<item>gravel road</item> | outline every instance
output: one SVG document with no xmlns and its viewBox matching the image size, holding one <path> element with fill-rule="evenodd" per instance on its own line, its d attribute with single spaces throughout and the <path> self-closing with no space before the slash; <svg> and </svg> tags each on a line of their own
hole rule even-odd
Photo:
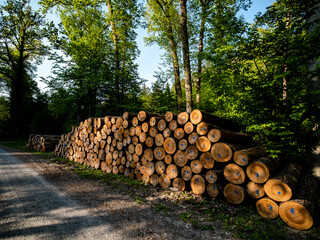
<svg viewBox="0 0 320 240">
<path fill-rule="evenodd" d="M 112 231 L 111 226 L 102 221 L 101 219 L 91 216 L 90 212 L 85 207 L 80 205 L 58 189 L 17 157 L 0 148 L 0 204 L 1 208 L 0 217 L 0 238 L 21 239 L 79 239 L 83 238 L 98 239 L 123 239 L 119 233 Z"/>
<path fill-rule="evenodd" d="M 180 210 L 176 207 L 172 208 L 168 214 L 155 211 L 155 204 L 159 204 L 163 195 L 159 194 L 154 190 L 155 194 L 143 197 L 143 203 L 139 203 L 136 198 L 124 193 L 120 186 L 110 186 L 91 179 L 82 179 L 64 166 L 51 160 L 51 156 L 45 157 L 0 146 L 0 239 L 110 239 L 114 240 L 121 239 L 139 240 L 144 239 L 171 239 L 175 240 L 190 239 L 208 239 L 212 240 L 235 239 L 231 233 L 218 229 L 214 232 L 192 228 L 191 224 L 184 222 L 179 219 Z"/>
</svg>

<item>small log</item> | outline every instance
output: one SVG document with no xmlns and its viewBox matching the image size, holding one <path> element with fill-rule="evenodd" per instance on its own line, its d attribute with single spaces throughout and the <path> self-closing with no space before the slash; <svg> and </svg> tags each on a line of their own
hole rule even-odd
<svg viewBox="0 0 320 240">
<path fill-rule="evenodd" d="M 208 170 L 206 173 L 205 178 L 208 183 L 216 183 L 217 179 L 218 179 L 218 175 L 217 170 Z"/>
<path fill-rule="evenodd" d="M 241 126 L 236 123 L 230 120 L 219 117 L 205 112 L 203 112 L 197 109 L 196 109 L 192 111 L 190 115 L 190 121 L 195 125 L 199 124 L 201 121 L 213 124 L 222 128 L 225 129 L 233 131 L 238 131 L 242 128 L 239 127 Z"/>
<path fill-rule="evenodd" d="M 184 125 L 189 119 L 189 114 L 186 112 L 182 112 L 180 113 L 179 113 L 177 117 L 177 121 L 180 125 Z"/>
<path fill-rule="evenodd" d="M 208 124 L 206 122 L 202 122 L 198 124 L 196 130 L 196 131 L 200 136 L 202 135 L 206 135 L 209 129 Z"/>
<path fill-rule="evenodd" d="M 150 176 L 147 174 L 143 174 L 141 178 L 142 182 L 146 184 L 149 183 L 150 179 Z"/>
<path fill-rule="evenodd" d="M 178 122 L 175 120 L 173 120 L 169 122 L 169 128 L 171 131 L 175 131 L 178 127 Z"/>
<path fill-rule="evenodd" d="M 123 119 L 126 120 L 131 120 L 138 115 L 136 115 L 136 114 L 128 112 L 124 112 L 122 116 Z"/>
<path fill-rule="evenodd" d="M 199 136 L 196 132 L 191 133 L 188 137 L 188 142 L 191 144 L 196 144 L 197 140 L 198 140 Z"/>
<path fill-rule="evenodd" d="M 166 169 L 166 175 L 170 178 L 168 179 L 173 179 L 177 178 L 179 172 L 176 165 L 174 164 L 169 164 Z"/>
<path fill-rule="evenodd" d="M 154 155 L 157 160 L 161 160 L 164 159 L 165 155 L 166 155 L 165 151 L 163 147 L 156 147 L 154 150 Z"/>
<path fill-rule="evenodd" d="M 245 180 L 246 175 L 244 171 L 241 167 L 236 164 L 232 163 L 226 165 L 223 172 L 225 177 L 227 180 L 228 181 L 234 184 L 242 184 Z"/>
<path fill-rule="evenodd" d="M 164 162 L 162 161 L 157 161 L 155 164 L 155 169 L 157 173 L 157 174 L 162 175 L 164 172 L 165 174 L 166 167 Z"/>
<path fill-rule="evenodd" d="M 224 188 L 223 193 L 224 196 L 227 201 L 233 204 L 240 204 L 244 201 L 245 195 L 245 190 L 242 186 L 233 184 L 232 183 L 228 183 Z"/>
<path fill-rule="evenodd" d="M 100 168 L 101 166 L 101 171 L 106 172 L 108 164 L 107 165 L 106 161 L 101 161 L 101 165 Z"/>
<path fill-rule="evenodd" d="M 210 141 L 214 143 L 219 141 L 231 143 L 238 143 L 242 145 L 248 143 L 252 140 L 250 136 L 250 135 L 245 134 L 221 129 L 216 129 L 214 128 L 209 131 L 207 135 Z"/>
<path fill-rule="evenodd" d="M 154 138 L 153 138 L 149 136 L 149 137 L 146 138 L 145 143 L 147 147 L 151 148 L 153 146 L 154 142 Z"/>
<path fill-rule="evenodd" d="M 163 130 L 163 137 L 166 138 L 167 138 L 171 136 L 171 130 L 168 128 L 167 128 Z"/>
<path fill-rule="evenodd" d="M 157 127 L 159 131 L 163 131 L 166 127 L 166 121 L 164 119 L 160 119 L 158 122 Z"/>
<path fill-rule="evenodd" d="M 134 127 L 138 126 L 139 122 L 138 118 L 136 117 L 135 116 L 132 120 L 132 124 Z"/>
<path fill-rule="evenodd" d="M 202 165 L 199 160 L 194 160 L 192 161 L 191 161 L 190 165 L 192 172 L 197 174 L 201 173 L 202 169 Z"/>
<path fill-rule="evenodd" d="M 150 183 L 155 187 L 159 184 L 158 175 L 157 174 L 153 174 L 150 178 Z"/>
<path fill-rule="evenodd" d="M 151 126 L 155 126 L 160 119 L 164 119 L 161 117 L 151 117 L 149 121 L 149 125 Z"/>
<path fill-rule="evenodd" d="M 147 122 L 143 122 L 141 127 L 143 132 L 147 133 L 149 129 L 149 124 Z"/>
<path fill-rule="evenodd" d="M 165 174 L 162 174 L 159 178 L 159 182 L 160 186 L 164 189 L 166 189 L 171 185 L 171 181 L 169 177 Z"/>
<path fill-rule="evenodd" d="M 196 147 L 197 147 L 199 151 L 203 152 L 207 152 L 209 151 L 211 147 L 211 143 L 208 139 L 207 137 L 203 136 L 201 136 L 201 138 L 200 136 L 196 142 Z"/>
<path fill-rule="evenodd" d="M 164 159 L 165 163 L 169 165 L 170 164 L 172 163 L 172 155 L 167 154 Z"/>
<path fill-rule="evenodd" d="M 160 133 L 158 133 L 155 137 L 155 142 L 156 146 L 160 146 L 159 147 L 163 146 L 164 142 L 164 138 L 162 134 Z"/>
<path fill-rule="evenodd" d="M 255 183 L 251 181 L 247 183 L 246 187 L 246 191 L 250 197 L 257 199 L 262 198 L 265 194 L 265 192 L 263 186 L 259 184 Z"/>
<path fill-rule="evenodd" d="M 172 184 L 174 188 L 178 189 L 180 191 L 184 191 L 185 189 L 185 183 L 183 179 L 181 178 L 176 178 L 174 179 Z"/>
<path fill-rule="evenodd" d="M 196 194 L 200 195 L 204 193 L 205 189 L 205 182 L 202 176 L 201 176 L 197 174 L 198 175 L 194 175 L 191 180 L 190 185 L 193 193 Z"/>
<path fill-rule="evenodd" d="M 172 121 L 174 118 L 177 118 L 177 115 L 176 115 L 171 112 L 167 112 L 165 115 L 165 120 L 168 122 Z"/>
<path fill-rule="evenodd" d="M 145 166 L 145 174 L 147 174 L 149 176 L 153 175 L 155 171 L 155 167 L 153 162 L 147 162 Z"/>
<path fill-rule="evenodd" d="M 290 200 L 292 196 L 294 190 L 298 186 L 299 180 L 301 176 L 302 168 L 299 164 L 295 163 L 290 163 L 285 166 L 285 167 L 277 176 L 273 178 L 268 180 L 264 186 L 265 194 L 266 192 L 267 196 L 276 201 L 282 202 Z"/>
<path fill-rule="evenodd" d="M 218 142 L 218 143 L 213 144 L 212 148 L 211 149 L 211 153 L 214 160 L 218 162 L 229 162 L 232 157 L 235 150 L 233 146 L 225 143 Z"/>
<path fill-rule="evenodd" d="M 181 170 L 181 175 L 183 180 L 185 181 L 189 181 L 192 177 L 192 171 L 190 167 L 188 166 L 184 166 Z"/>
<path fill-rule="evenodd" d="M 233 158 L 234 162 L 241 166 L 245 166 L 249 164 L 251 162 L 259 158 L 267 155 L 266 151 L 263 148 L 259 147 L 254 147 L 252 148 L 239 150 L 235 152 L 234 153 Z"/>
<path fill-rule="evenodd" d="M 186 155 L 188 159 L 193 160 L 197 158 L 198 156 L 198 151 L 197 147 L 196 147 L 193 145 L 189 145 L 186 150 Z"/>
<path fill-rule="evenodd" d="M 185 133 L 189 135 L 189 134 L 193 132 L 194 128 L 194 126 L 191 122 L 187 122 L 184 126 L 184 129 Z"/>
<path fill-rule="evenodd" d="M 209 183 L 206 187 L 206 191 L 208 195 L 212 198 L 216 198 L 218 196 L 221 189 L 221 186 L 219 184 Z"/>
<path fill-rule="evenodd" d="M 137 116 L 138 120 L 142 122 L 145 121 L 149 121 L 151 117 L 164 117 L 158 114 L 152 113 L 151 113 L 143 111 L 140 111 Z"/>
<path fill-rule="evenodd" d="M 174 130 L 174 137 L 179 140 L 183 138 L 185 134 L 184 130 L 182 129 L 184 128 L 176 128 L 178 129 Z"/>
<path fill-rule="evenodd" d="M 279 214 L 279 209 L 278 204 L 271 199 L 267 197 L 260 199 L 256 202 L 256 208 L 258 212 L 261 216 L 265 218 L 272 219 L 277 218 Z"/>
<path fill-rule="evenodd" d="M 186 150 L 187 146 L 188 148 L 188 143 L 186 139 L 181 139 L 178 144 L 178 146 L 179 150 L 183 150 L 182 151 Z"/>
<path fill-rule="evenodd" d="M 176 143 L 174 139 L 170 137 L 169 137 L 165 139 L 164 142 L 163 147 L 166 153 L 170 154 L 174 154 L 176 150 Z"/>
<path fill-rule="evenodd" d="M 154 137 L 153 138 L 158 134 L 158 129 L 154 126 L 153 126 L 149 128 L 149 133 L 150 137 Z"/>
<path fill-rule="evenodd" d="M 187 155 L 186 157 L 186 152 L 179 150 L 175 153 L 174 157 L 174 161 L 176 165 L 180 167 L 184 167 L 186 164 L 188 160 Z"/>
<path fill-rule="evenodd" d="M 152 161 L 154 158 L 154 156 L 153 149 L 149 148 L 149 149 L 144 150 L 144 155 L 148 161 Z"/>
<path fill-rule="evenodd" d="M 146 141 L 147 136 L 145 132 L 141 132 L 139 136 L 139 140 L 142 144 L 143 143 Z"/>
<path fill-rule="evenodd" d="M 143 154 L 144 150 L 143 145 L 140 143 L 138 143 L 135 147 L 135 154 L 138 154 L 136 155 L 141 156 Z"/>
</svg>

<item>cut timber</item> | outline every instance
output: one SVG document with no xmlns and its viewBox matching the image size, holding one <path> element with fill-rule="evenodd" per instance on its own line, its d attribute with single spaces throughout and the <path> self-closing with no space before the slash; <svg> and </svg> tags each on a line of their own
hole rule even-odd
<svg viewBox="0 0 320 240">
<path fill-rule="evenodd" d="M 200 195 L 204 193 L 205 189 L 205 182 L 203 178 L 200 175 L 196 174 L 198 175 L 194 175 L 191 180 L 190 184 L 192 191 L 194 194 L 198 194 Z"/>
<path fill-rule="evenodd" d="M 153 174 L 150 178 L 150 182 L 154 187 L 158 185 L 159 184 L 158 175 L 157 174 Z"/>
<path fill-rule="evenodd" d="M 224 169 L 224 175 L 226 179 L 230 182 L 234 184 L 241 184 L 245 181 L 245 177 L 246 177 L 245 173 L 241 167 L 236 164 L 232 163 L 229 163 Z"/>
<path fill-rule="evenodd" d="M 209 151 L 211 147 L 211 143 L 208 139 L 207 137 L 203 136 L 201 136 L 201 138 L 200 136 L 196 142 L 196 147 L 197 147 L 199 151 L 203 152 L 207 152 Z"/>
<path fill-rule="evenodd" d="M 182 129 L 184 128 L 176 128 L 178 129 L 174 130 L 174 137 L 179 140 L 183 138 L 185 134 L 184 130 Z"/>
<path fill-rule="evenodd" d="M 174 157 L 174 161 L 177 166 L 181 167 L 185 166 L 188 160 L 188 159 L 185 152 L 180 150 L 179 150 L 175 153 Z"/>
<path fill-rule="evenodd" d="M 143 122 L 141 128 L 142 126 L 142 131 L 146 133 L 148 132 L 149 128 L 149 124 L 147 122 Z"/>
<path fill-rule="evenodd" d="M 162 134 L 160 133 L 159 133 L 155 136 L 155 140 L 154 138 L 156 146 L 163 146 L 164 140 L 164 138 Z"/>
<path fill-rule="evenodd" d="M 166 121 L 164 119 L 160 119 L 158 122 L 157 127 L 159 131 L 163 131 L 166 127 Z"/>
<path fill-rule="evenodd" d="M 256 203 L 256 208 L 258 212 L 262 217 L 272 219 L 277 218 L 279 214 L 279 209 L 278 204 L 271 199 L 266 197 L 266 198 L 259 199 Z"/>
<path fill-rule="evenodd" d="M 180 191 L 184 191 L 185 189 L 185 183 L 183 179 L 181 178 L 176 178 L 174 179 L 172 184 L 174 188 L 178 189 Z"/>
<path fill-rule="evenodd" d="M 176 120 L 173 120 L 169 122 L 169 128 L 171 131 L 175 131 L 178 127 L 178 124 Z"/>
<path fill-rule="evenodd" d="M 200 135 L 205 135 L 208 131 L 208 124 L 206 122 L 202 122 L 198 124 L 196 130 L 196 132 Z"/>
<path fill-rule="evenodd" d="M 146 112 L 144 111 L 140 111 L 137 116 L 138 120 L 141 121 L 141 122 L 150 120 L 151 117 L 162 117 L 161 115 L 153 113 Z"/>
<path fill-rule="evenodd" d="M 251 181 L 247 183 L 246 187 L 246 191 L 250 197 L 258 199 L 263 197 L 265 194 L 265 192 L 263 186 L 259 184 L 255 183 Z"/>
<path fill-rule="evenodd" d="M 167 189 L 171 184 L 171 181 L 169 177 L 165 174 L 163 174 L 159 177 L 158 181 L 159 179 L 159 183 L 160 185 L 163 189 Z"/>
<path fill-rule="evenodd" d="M 256 183 L 263 183 L 267 181 L 271 175 L 277 171 L 281 163 L 280 159 L 274 158 L 270 156 L 266 156 L 258 159 L 254 161 L 249 164 L 246 170 L 247 175 L 250 180 Z"/>
<path fill-rule="evenodd" d="M 193 160 L 190 164 L 190 165 L 192 172 L 197 174 L 201 173 L 202 169 L 202 165 L 199 160 Z"/>
<path fill-rule="evenodd" d="M 191 122 L 187 122 L 184 126 L 184 130 L 186 134 L 188 134 L 192 133 L 194 129 L 194 126 Z"/>
<path fill-rule="evenodd" d="M 166 168 L 165 163 L 162 161 L 157 161 L 155 165 L 155 169 L 158 174 L 161 175 L 165 172 Z"/>
<path fill-rule="evenodd" d="M 171 179 L 173 179 L 177 178 L 178 174 L 179 173 L 176 165 L 175 164 L 171 164 L 167 166 L 166 171 L 166 175 Z"/>
<path fill-rule="evenodd" d="M 164 138 L 167 138 L 171 136 L 171 130 L 168 128 L 167 128 L 163 130 L 163 134 Z"/>
<path fill-rule="evenodd" d="M 147 162 L 145 166 L 145 173 L 149 176 L 153 175 L 155 171 L 155 167 L 153 162 Z"/>
<path fill-rule="evenodd" d="M 224 196 L 227 201 L 233 204 L 240 204 L 244 201 L 245 195 L 245 189 L 241 186 L 230 183 L 229 183 L 224 187 L 223 194 Z"/>
<path fill-rule="evenodd" d="M 235 152 L 233 158 L 234 162 L 241 166 L 245 166 L 249 164 L 251 162 L 259 158 L 267 155 L 266 151 L 263 148 L 259 147 L 254 147 L 252 148 L 239 150 Z"/>
<path fill-rule="evenodd" d="M 197 158 L 198 154 L 198 149 L 193 145 L 189 145 L 186 150 L 186 154 L 188 159 L 193 160 Z"/>
<path fill-rule="evenodd" d="M 205 178 L 208 183 L 212 183 L 212 184 L 216 182 L 218 178 L 218 175 L 216 171 L 214 170 L 208 170 L 205 176 Z"/>
<path fill-rule="evenodd" d="M 200 156 L 200 161 L 203 167 L 207 169 L 209 169 L 213 168 L 214 162 L 213 158 L 210 152 L 204 152 L 206 153 L 202 153 Z"/>
<path fill-rule="evenodd" d="M 166 112 L 165 116 L 165 120 L 168 122 L 172 121 L 175 117 L 176 119 L 176 115 L 175 115 L 171 112 Z"/>
<path fill-rule="evenodd" d="M 223 142 L 234 143 L 238 143 L 242 145 L 246 144 L 247 143 L 251 140 L 251 137 L 249 135 L 241 133 L 235 132 L 230 131 L 221 129 L 212 129 L 208 132 L 207 137 L 208 137 L 210 141 L 214 143 L 219 141 Z"/>
<path fill-rule="evenodd" d="M 172 155 L 167 154 L 164 159 L 165 163 L 167 164 L 171 164 L 172 162 Z"/>
<path fill-rule="evenodd" d="M 166 153 L 170 154 L 174 154 L 176 150 L 176 143 L 174 139 L 170 137 L 169 137 L 165 139 L 164 142 L 163 147 Z"/>
<path fill-rule="evenodd" d="M 206 186 L 206 190 L 209 196 L 213 198 L 216 198 L 219 194 L 221 187 L 220 185 L 212 183 L 210 183 Z"/>
<path fill-rule="evenodd" d="M 192 177 L 192 171 L 190 167 L 188 166 L 184 166 L 181 170 L 181 175 L 184 181 L 189 181 Z"/>
<path fill-rule="evenodd" d="M 203 112 L 197 109 L 196 109 L 192 111 L 190 115 L 190 121 L 195 125 L 199 124 L 201 121 L 213 124 L 222 128 L 225 129 L 233 131 L 238 131 L 240 130 L 240 126 L 236 123 L 230 120 L 219 117 L 205 112 Z"/>
<path fill-rule="evenodd" d="M 294 228 L 301 230 L 305 230 L 310 228 L 313 224 L 314 220 L 319 219 L 317 204 L 319 200 L 318 198 L 320 183 L 318 178 L 314 173 L 314 169 L 317 163 L 317 162 L 310 169 L 302 178 L 299 184 L 299 188 L 293 199 L 284 203 L 280 204 L 279 212 L 281 218 L 285 223 Z"/>
<path fill-rule="evenodd" d="M 145 141 L 146 146 L 150 148 L 153 146 L 154 142 L 154 138 L 150 137 L 147 137 Z"/>
<path fill-rule="evenodd" d="M 136 115 L 136 114 L 128 112 L 124 112 L 122 116 L 123 119 L 126 120 L 131 120 L 138 115 Z"/>
<path fill-rule="evenodd" d="M 189 114 L 186 112 L 182 112 L 180 113 L 179 113 L 177 117 L 177 121 L 180 125 L 184 125 L 189 119 Z"/>
<path fill-rule="evenodd" d="M 142 182 L 146 184 L 147 182 L 148 184 L 150 180 L 150 176 L 147 174 L 143 174 L 141 178 Z"/>
<path fill-rule="evenodd" d="M 188 142 L 191 144 L 196 144 L 197 140 L 198 140 L 199 136 L 196 132 L 191 133 L 188 137 Z"/>
<path fill-rule="evenodd" d="M 231 145 L 225 143 L 221 143 L 220 142 L 213 144 L 213 145 L 211 149 L 211 153 L 214 160 L 218 162 L 227 162 L 231 159 L 233 155 L 234 149 Z"/>
<path fill-rule="evenodd" d="M 183 150 L 182 151 L 186 150 L 187 146 L 188 148 L 188 143 L 186 139 L 181 139 L 178 144 L 178 146 L 179 150 Z"/>
<path fill-rule="evenodd" d="M 276 201 L 282 202 L 290 200 L 294 191 L 299 183 L 300 175 L 301 177 L 302 168 L 299 164 L 295 163 L 290 163 L 285 166 L 285 167 L 277 176 L 273 178 L 268 180 L 264 186 L 265 194 L 266 192 L 267 196 Z"/>
<path fill-rule="evenodd" d="M 313 218 L 308 210 L 306 205 L 307 203 L 303 201 L 300 202 L 296 201 L 287 201 L 285 202 L 280 204 L 279 211 L 280 216 L 283 221 L 288 225 L 296 229 L 302 230 L 306 230 L 312 227 L 313 223 Z"/>
<path fill-rule="evenodd" d="M 158 133 L 158 129 L 154 126 L 153 126 L 149 128 L 149 133 L 150 137 L 155 137 Z"/>
<path fill-rule="evenodd" d="M 144 156 L 146 157 L 147 161 L 152 161 L 154 158 L 153 149 L 149 148 L 150 149 L 146 149 L 144 152 Z"/>
<path fill-rule="evenodd" d="M 164 159 L 165 155 L 165 151 L 163 147 L 156 147 L 154 150 L 154 155 L 157 160 L 161 160 Z"/>
</svg>

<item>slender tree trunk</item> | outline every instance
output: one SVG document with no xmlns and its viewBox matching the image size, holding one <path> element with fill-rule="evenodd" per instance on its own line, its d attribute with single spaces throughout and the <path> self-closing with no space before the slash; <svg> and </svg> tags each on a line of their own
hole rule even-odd
<svg viewBox="0 0 320 240">
<path fill-rule="evenodd" d="M 200 0 L 201 8 L 202 8 L 201 19 L 200 31 L 199 35 L 199 39 L 198 50 L 199 48 L 198 55 L 198 62 L 197 71 L 196 86 L 196 103 L 198 106 L 199 108 L 200 103 L 201 85 L 201 80 L 202 64 L 202 60 L 203 44 L 205 28 L 206 15 L 207 9 L 203 0 Z"/>
<path fill-rule="evenodd" d="M 107 2 L 108 8 L 111 18 L 111 27 L 113 38 L 115 54 L 115 82 L 117 103 L 120 103 L 120 60 L 119 42 L 119 38 L 117 32 L 116 25 L 114 19 L 114 14 L 112 5 L 111 0 L 108 0 Z"/>
<path fill-rule="evenodd" d="M 181 33 L 182 45 L 183 56 L 184 66 L 185 83 L 186 101 L 186 111 L 191 114 L 192 108 L 192 95 L 191 74 L 191 68 L 190 64 L 189 47 L 188 37 L 187 24 L 187 0 L 180 0 L 180 9 L 181 13 L 180 18 L 180 24 L 181 30 L 180 28 Z"/>
<path fill-rule="evenodd" d="M 286 111 L 287 102 L 288 94 L 288 85 L 287 87 L 288 81 L 288 77 L 286 74 L 288 70 L 287 60 L 288 48 L 288 39 L 285 40 L 284 51 L 284 69 L 283 86 L 283 108 L 285 113 Z M 287 33 L 289 31 L 290 21 L 290 11 L 289 9 L 287 13 L 286 25 L 286 29 Z"/>
</svg>

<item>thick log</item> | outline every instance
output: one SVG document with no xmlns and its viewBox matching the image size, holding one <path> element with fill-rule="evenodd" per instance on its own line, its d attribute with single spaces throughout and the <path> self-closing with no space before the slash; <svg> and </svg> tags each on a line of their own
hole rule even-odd
<svg viewBox="0 0 320 240">
<path fill-rule="evenodd" d="M 188 161 L 188 159 L 186 155 L 186 152 L 179 150 L 175 153 L 174 157 L 174 161 L 176 165 L 180 167 L 184 167 Z"/>
<path fill-rule="evenodd" d="M 193 176 L 190 183 L 191 188 L 193 193 L 196 194 L 200 195 L 204 193 L 205 191 L 205 181 L 201 175 L 196 174 L 196 175 Z"/>
<path fill-rule="evenodd" d="M 219 142 L 214 144 L 213 145 L 211 149 L 211 153 L 214 160 L 218 162 L 227 162 L 231 160 L 233 156 L 233 153 L 235 150 L 233 146 L 225 143 Z"/>
<path fill-rule="evenodd" d="M 179 172 L 177 166 L 174 164 L 169 164 L 166 169 L 166 175 L 170 178 L 168 179 L 173 179 L 177 178 Z"/>
<path fill-rule="evenodd" d="M 159 178 L 159 182 L 160 186 L 164 189 L 166 189 L 171 185 L 171 181 L 169 177 L 165 174 L 162 174 Z"/>
<path fill-rule="evenodd" d="M 200 136 L 196 142 L 196 147 L 197 147 L 199 151 L 203 152 L 207 152 L 209 151 L 211 147 L 211 143 L 208 139 L 207 137 L 203 136 L 201 136 L 201 138 Z"/>
<path fill-rule="evenodd" d="M 265 194 L 266 192 L 267 196 L 276 201 L 282 202 L 290 200 L 292 196 L 294 189 L 296 189 L 299 183 L 299 180 L 301 176 L 302 171 L 302 167 L 299 164 L 295 163 L 288 163 L 282 171 L 277 174 L 278 175 L 273 178 L 268 180 L 264 186 Z"/>
<path fill-rule="evenodd" d="M 184 166 L 181 170 L 181 175 L 183 180 L 185 181 L 189 181 L 192 177 L 192 171 L 190 167 L 191 166 Z"/>
<path fill-rule="evenodd" d="M 157 126 L 158 130 L 162 132 L 166 127 L 167 125 L 166 126 L 166 121 L 164 119 L 160 119 L 158 122 Z"/>
<path fill-rule="evenodd" d="M 265 194 L 265 192 L 263 186 L 259 184 L 255 183 L 251 181 L 247 183 L 246 187 L 246 191 L 250 197 L 257 199 L 262 198 Z"/>
<path fill-rule="evenodd" d="M 245 181 L 246 175 L 244 171 L 241 167 L 236 164 L 232 163 L 226 165 L 223 172 L 225 177 L 227 180 L 228 181 L 234 184 L 241 184 Z"/>
<path fill-rule="evenodd" d="M 185 183 L 183 179 L 181 178 L 175 178 L 173 181 L 172 186 L 173 184 L 173 187 L 180 191 L 184 191 L 185 189 Z"/>
<path fill-rule="evenodd" d="M 176 143 L 174 139 L 170 137 L 169 137 L 165 139 L 164 142 L 163 147 L 166 153 L 170 154 L 174 154 L 176 150 Z"/>
<path fill-rule="evenodd" d="M 188 142 L 191 144 L 196 144 L 197 140 L 198 140 L 199 136 L 196 132 L 191 133 L 188 137 Z"/>
<path fill-rule="evenodd" d="M 182 112 L 180 113 L 179 113 L 177 117 L 177 121 L 180 125 L 184 125 L 189 119 L 189 114 L 186 112 Z"/>
<path fill-rule="evenodd" d="M 192 111 L 190 115 L 190 121 L 195 125 L 199 124 L 201 121 L 213 124 L 224 129 L 230 130 L 233 131 L 240 131 L 240 125 L 230 120 L 219 117 L 205 112 L 203 112 L 197 109 L 196 109 Z"/>
<path fill-rule="evenodd" d="M 181 139 L 178 144 L 178 146 L 179 150 L 183 150 L 182 151 L 186 150 L 187 146 L 188 148 L 188 143 L 186 139 Z"/>
<path fill-rule="evenodd" d="M 256 202 L 256 207 L 258 212 L 262 217 L 272 219 L 277 218 L 279 214 L 279 209 L 278 204 L 271 199 L 267 197 L 260 199 Z"/>
<path fill-rule="evenodd" d="M 189 145 L 186 150 L 186 155 L 188 159 L 193 160 L 197 158 L 198 156 L 198 151 L 197 147 L 196 147 L 193 145 Z"/>
<path fill-rule="evenodd" d="M 189 134 L 193 132 L 194 128 L 194 126 L 191 122 L 187 122 L 184 126 L 184 129 L 185 133 L 189 135 Z"/>
<path fill-rule="evenodd" d="M 202 165 L 199 160 L 193 160 L 192 162 L 191 160 L 190 166 L 193 173 L 197 174 L 201 173 L 202 169 Z"/>
<path fill-rule="evenodd" d="M 200 122 L 197 126 L 196 131 L 200 136 L 205 135 L 206 135 L 209 129 L 208 124 L 205 122 Z"/>
<path fill-rule="evenodd" d="M 208 195 L 212 198 L 216 198 L 219 194 L 221 190 L 221 186 L 218 184 L 213 183 L 209 183 L 206 187 L 206 191 Z"/>
<path fill-rule="evenodd" d="M 266 156 L 258 159 L 250 163 L 246 169 L 246 171 L 248 178 L 252 181 L 256 183 L 263 183 L 267 181 L 269 179 L 270 175 L 274 174 L 279 168 L 281 164 L 281 160 L 277 158 L 273 158 L 270 156 Z"/>
<path fill-rule="evenodd" d="M 227 201 L 233 204 L 240 204 L 244 201 L 245 197 L 245 190 L 242 186 L 233 184 L 232 183 L 228 183 L 224 188 L 223 193 L 224 196 Z"/>
</svg>

